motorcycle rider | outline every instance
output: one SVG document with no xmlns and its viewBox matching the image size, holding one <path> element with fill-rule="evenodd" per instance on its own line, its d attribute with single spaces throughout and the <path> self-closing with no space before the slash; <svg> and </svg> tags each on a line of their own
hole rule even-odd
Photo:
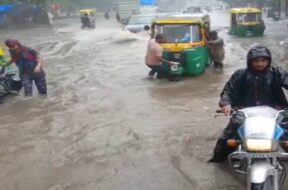
<svg viewBox="0 0 288 190">
<path fill-rule="evenodd" d="M 256 106 L 269 106 L 278 109 L 283 109 L 287 107 L 288 103 L 282 88 L 288 89 L 288 72 L 271 66 L 272 58 L 270 50 L 266 47 L 258 44 L 250 49 L 247 55 L 247 68 L 236 71 L 225 85 L 225 86 L 221 94 L 221 98 L 219 104 L 221 110 L 226 116 L 230 115 L 232 109 L 241 109 Z M 214 151 L 214 157 L 208 162 L 220 162 L 225 161 L 230 153 L 235 151 L 227 146 L 227 140 L 237 136 L 237 128 L 241 125 L 241 121 L 235 117 L 232 117 L 228 125 L 224 130 L 223 133 L 217 142 Z"/>
</svg>

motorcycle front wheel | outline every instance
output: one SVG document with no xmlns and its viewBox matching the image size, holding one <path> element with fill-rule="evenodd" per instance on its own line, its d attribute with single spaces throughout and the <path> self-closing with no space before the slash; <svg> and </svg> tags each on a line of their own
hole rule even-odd
<svg viewBox="0 0 288 190">
<path fill-rule="evenodd" d="M 251 190 L 273 190 L 273 178 L 271 177 L 269 177 L 265 183 L 258 184 L 254 184 L 254 182 L 251 186 Z"/>
<path fill-rule="evenodd" d="M 252 190 L 264 190 L 264 184 L 252 184 L 251 189 Z"/>
</svg>

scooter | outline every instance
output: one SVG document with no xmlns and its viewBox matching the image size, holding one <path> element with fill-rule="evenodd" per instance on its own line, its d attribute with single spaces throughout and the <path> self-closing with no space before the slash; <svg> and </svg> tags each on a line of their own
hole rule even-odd
<svg viewBox="0 0 288 190">
<path fill-rule="evenodd" d="M 262 106 L 256 107 L 246 108 L 238 111 L 233 114 L 233 117 L 239 120 L 242 124 L 238 131 L 239 138 L 230 139 L 226 142 L 228 146 L 237 150 L 230 154 L 228 158 L 229 163 L 233 170 L 241 174 L 246 175 L 247 183 L 246 190 L 280 190 L 284 183 L 285 182 L 287 170 L 283 164 L 283 159 L 288 158 L 288 154 L 281 147 L 288 147 L 288 141 L 281 140 L 284 134 L 284 130 L 281 126 L 284 118 L 287 117 L 287 111 L 278 111 L 270 107 Z"/>
<path fill-rule="evenodd" d="M 4 99 L 7 95 L 11 94 L 18 95 L 18 94 L 22 88 L 22 84 L 20 80 L 16 79 L 15 76 L 16 74 L 12 72 L 6 72 L 6 68 L 4 67 L 0 67 L 0 102 L 3 102 Z"/>
</svg>

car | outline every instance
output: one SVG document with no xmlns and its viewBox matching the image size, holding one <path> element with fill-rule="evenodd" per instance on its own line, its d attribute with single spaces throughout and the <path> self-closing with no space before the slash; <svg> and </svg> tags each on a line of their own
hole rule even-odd
<svg viewBox="0 0 288 190">
<path fill-rule="evenodd" d="M 183 13 L 203 13 L 203 11 L 201 7 L 189 7 L 181 11 Z"/>
<path fill-rule="evenodd" d="M 134 15 L 130 17 L 125 27 L 125 30 L 132 33 L 137 33 L 145 31 L 144 27 L 147 26 L 151 26 L 152 20 L 158 17 L 157 16 L 156 14 L 155 14 L 151 14 L 153 15 Z"/>
</svg>

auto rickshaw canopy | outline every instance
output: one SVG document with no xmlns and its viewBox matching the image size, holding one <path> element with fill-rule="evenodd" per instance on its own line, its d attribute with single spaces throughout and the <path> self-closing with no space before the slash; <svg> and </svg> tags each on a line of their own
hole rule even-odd
<svg viewBox="0 0 288 190">
<path fill-rule="evenodd" d="M 245 8 L 234 8 L 230 10 L 230 13 L 233 14 L 238 14 L 253 13 L 262 13 L 262 11 L 260 9 L 251 7 L 247 7 Z"/>
<path fill-rule="evenodd" d="M 202 24 L 200 25 L 207 23 L 207 22 L 210 23 L 210 20 L 209 15 L 205 14 L 182 14 L 178 15 L 176 14 L 174 15 L 165 15 L 155 19 L 151 22 L 154 24 Z"/>
<path fill-rule="evenodd" d="M 96 12 L 96 9 L 82 9 L 78 11 L 82 14 L 86 14 L 91 15 L 92 14 L 96 14 L 97 10 Z"/>
</svg>

